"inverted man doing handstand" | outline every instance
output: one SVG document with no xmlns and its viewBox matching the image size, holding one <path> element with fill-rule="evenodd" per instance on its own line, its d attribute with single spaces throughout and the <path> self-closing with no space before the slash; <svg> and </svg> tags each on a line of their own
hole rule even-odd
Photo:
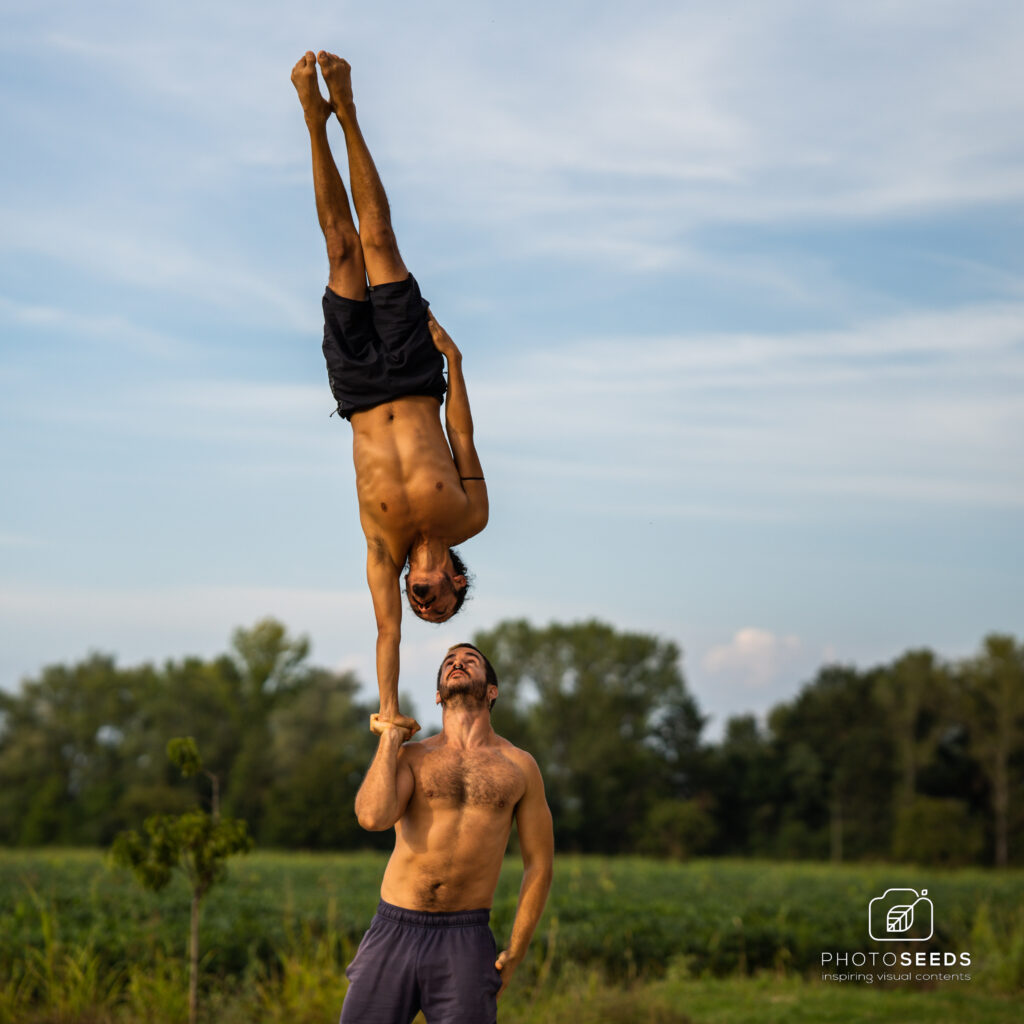
<svg viewBox="0 0 1024 1024">
<path fill-rule="evenodd" d="M 357 121 L 348 63 L 332 54 L 306 52 L 291 72 L 310 134 L 316 207 L 329 258 L 329 279 L 323 302 L 325 325 L 323 346 L 331 388 L 341 415 L 351 421 L 360 521 L 367 541 L 367 575 L 377 626 L 376 660 L 381 718 L 414 731 L 417 723 L 398 712 L 398 691 L 402 570 L 407 564 L 406 589 L 411 608 L 420 618 L 443 623 L 461 607 L 467 585 L 464 566 L 450 547 L 481 532 L 488 520 L 488 499 L 481 466 L 473 441 L 473 426 L 459 350 L 431 314 L 397 247 L 387 198 Z M 357 225 L 327 139 L 327 122 L 336 114 L 344 133 Z M 446 389 L 443 368 L 446 359 L 448 370 L 444 431 L 439 420 Z M 331 100 L 323 99 L 317 80 L 318 63 Z"/>
</svg>

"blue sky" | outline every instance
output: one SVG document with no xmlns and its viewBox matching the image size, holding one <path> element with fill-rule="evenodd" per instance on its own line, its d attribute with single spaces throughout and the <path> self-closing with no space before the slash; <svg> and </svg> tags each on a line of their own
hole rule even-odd
<svg viewBox="0 0 1024 1024">
<path fill-rule="evenodd" d="M 446 627 L 406 622 L 403 685 L 428 721 L 434 668 L 447 644 L 513 615 L 541 623 L 594 617 L 677 640 L 690 686 L 715 720 L 788 697 L 828 658 L 869 665 L 924 644 L 950 657 L 970 653 L 987 630 L 1021 632 L 1024 567 L 1024 245 L 1024 7 L 998 2 L 695 2 L 471 4 L 467 2 L 82 4 L 6 4 L 1 38 L 0 283 L 0 686 L 97 648 L 128 662 L 224 650 L 232 628 L 271 613 L 313 639 L 315 661 L 372 676 L 373 633 L 347 426 L 334 417 L 319 345 L 326 264 L 313 206 L 307 138 L 288 72 L 305 49 L 330 48 L 351 60 L 359 115 L 389 193 L 399 244 L 439 318 L 462 348 L 493 512 L 488 530 L 463 548 L 477 579 L 476 598 Z"/>
</svg>

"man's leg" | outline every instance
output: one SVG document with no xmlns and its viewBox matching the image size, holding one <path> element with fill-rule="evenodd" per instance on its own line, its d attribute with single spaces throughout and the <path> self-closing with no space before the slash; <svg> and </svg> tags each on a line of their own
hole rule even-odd
<svg viewBox="0 0 1024 1024">
<path fill-rule="evenodd" d="M 420 1010 L 420 1001 L 416 977 L 418 938 L 416 930 L 383 916 L 379 907 L 370 927 L 360 943 L 355 957 L 345 972 L 350 983 L 343 1003 L 340 1024 L 410 1024 Z"/>
<path fill-rule="evenodd" d="M 361 245 L 345 189 L 329 146 L 326 127 L 333 108 L 321 95 L 316 76 L 316 58 L 309 50 L 293 68 L 291 79 L 298 93 L 310 134 L 315 195 L 318 219 L 326 241 L 330 270 L 328 285 L 335 293 L 346 298 L 361 301 L 367 298 L 365 264 Z"/>
<path fill-rule="evenodd" d="M 389 204 L 377 171 L 358 124 L 351 86 L 351 67 L 346 61 L 325 51 L 320 51 L 317 58 L 330 95 L 330 104 L 342 125 L 347 147 L 351 190 L 358 220 L 358 231 L 370 286 L 405 280 L 409 273 L 399 252 L 391 224 Z"/>
</svg>

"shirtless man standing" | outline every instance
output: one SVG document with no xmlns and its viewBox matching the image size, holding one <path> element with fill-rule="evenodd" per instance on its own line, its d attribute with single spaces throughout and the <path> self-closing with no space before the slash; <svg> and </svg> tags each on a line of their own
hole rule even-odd
<svg viewBox="0 0 1024 1024">
<path fill-rule="evenodd" d="M 378 910 L 346 973 L 350 981 L 340 1024 L 408 1024 L 421 1008 L 429 1024 L 494 1024 L 497 998 L 524 956 L 545 905 L 552 878 L 553 830 L 541 776 L 533 758 L 493 732 L 489 711 L 498 694 L 497 677 L 484 655 L 470 644 L 450 648 L 439 669 L 436 701 L 442 705 L 443 731 L 421 742 L 407 743 L 408 731 L 374 715 L 373 728 L 380 736 L 378 749 L 355 801 L 359 824 L 373 832 L 395 827 L 395 847 L 384 874 Z M 509 944 L 499 954 L 487 921 L 514 818 L 517 826 L 524 871 Z"/>
<path fill-rule="evenodd" d="M 461 607 L 467 585 L 465 568 L 451 547 L 481 532 L 488 520 L 488 499 L 481 466 L 473 441 L 473 426 L 459 350 L 434 318 L 399 253 L 391 223 L 388 200 L 357 121 L 349 63 L 325 51 L 306 52 L 291 73 L 310 133 L 316 207 L 329 258 L 329 280 L 323 301 L 325 325 L 323 349 L 339 414 L 351 421 L 360 520 L 367 542 L 367 577 L 377 625 L 376 662 L 381 718 L 413 732 L 419 728 L 415 720 L 399 714 L 398 693 L 402 570 L 407 564 L 406 591 L 414 613 L 430 622 L 444 622 Z M 344 133 L 357 227 L 327 139 L 327 122 L 336 114 Z M 444 432 L 440 422 L 440 405 L 446 390 L 442 369 L 446 359 L 448 369 Z M 318 63 L 331 100 L 324 99 L 317 83 Z"/>
</svg>

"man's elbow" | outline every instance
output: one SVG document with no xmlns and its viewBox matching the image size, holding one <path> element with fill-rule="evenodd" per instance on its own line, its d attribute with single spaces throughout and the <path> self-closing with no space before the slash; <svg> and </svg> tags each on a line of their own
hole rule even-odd
<svg viewBox="0 0 1024 1024">
<path fill-rule="evenodd" d="M 524 857 L 524 877 L 528 877 L 535 884 L 549 888 L 553 879 L 553 854 L 543 856 L 535 856 L 528 859 Z"/>
<path fill-rule="evenodd" d="M 361 828 L 367 831 L 374 832 L 386 831 L 394 825 L 394 819 L 382 814 L 375 809 L 357 808 L 356 813 L 357 821 Z"/>
<path fill-rule="evenodd" d="M 474 534 L 482 531 L 487 526 L 489 519 L 489 511 L 487 507 L 485 507 L 478 511 L 474 517 L 473 526 L 475 527 Z"/>
<path fill-rule="evenodd" d="M 378 646 L 386 646 L 390 645 L 397 646 L 400 644 L 401 634 L 400 626 L 390 621 L 377 621 L 377 642 Z"/>
</svg>

